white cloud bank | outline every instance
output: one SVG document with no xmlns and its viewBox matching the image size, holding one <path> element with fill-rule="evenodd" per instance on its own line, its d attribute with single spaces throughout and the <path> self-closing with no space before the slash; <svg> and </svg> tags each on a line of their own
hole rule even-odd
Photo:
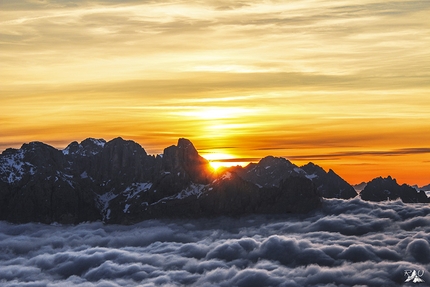
<svg viewBox="0 0 430 287">
<path fill-rule="evenodd" d="M 356 199 L 346 200 L 325 200 L 322 210 L 306 215 L 264 216 L 250 216 L 238 219 L 224 218 L 189 220 L 150 220 L 132 226 L 106 225 L 99 223 L 91 223 L 74 226 L 51 226 L 36 224 L 13 225 L 0 221 L 0 282 L 2 286 L 255 286 L 403 286 L 405 279 L 405 270 L 417 270 L 427 285 L 430 281 L 430 207 L 426 205 L 411 205 L 400 202 L 370 203 Z"/>
</svg>

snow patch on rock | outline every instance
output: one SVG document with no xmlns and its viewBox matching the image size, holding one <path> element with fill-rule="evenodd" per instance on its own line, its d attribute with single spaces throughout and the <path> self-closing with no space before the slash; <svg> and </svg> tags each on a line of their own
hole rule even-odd
<svg viewBox="0 0 430 287">
<path fill-rule="evenodd" d="M 186 198 L 190 196 L 197 196 L 198 199 L 203 193 L 203 189 L 207 186 L 202 184 L 191 183 L 188 187 L 183 190 L 175 195 L 171 196 L 165 197 L 151 204 L 151 205 L 155 205 L 160 203 L 164 203 L 167 201 L 173 200 L 182 199 Z"/>
<path fill-rule="evenodd" d="M 34 166 L 27 162 L 24 162 L 24 150 L 17 150 L 16 152 L 8 154 L 2 154 L 2 157 L 0 157 L 0 172 L 1 176 L 0 179 L 5 182 L 12 184 L 20 181 L 23 177 L 26 172 L 25 169 L 27 169 L 32 176 L 35 172 Z"/>
<path fill-rule="evenodd" d="M 311 180 L 319 177 L 317 176 L 319 175 L 317 175 L 314 173 L 315 174 L 305 175 L 305 177 Z"/>
<path fill-rule="evenodd" d="M 101 212 L 102 216 L 103 216 L 103 220 L 108 220 L 110 217 L 111 210 L 109 208 L 109 202 L 118 196 L 112 192 L 108 192 L 101 195 L 97 195 L 96 198 L 96 202 L 97 206 Z"/>
<path fill-rule="evenodd" d="M 227 172 L 220 178 L 223 180 L 228 180 L 232 178 L 232 173 L 231 172 Z"/>
<path fill-rule="evenodd" d="M 130 186 L 125 189 L 122 193 L 125 197 L 126 195 L 126 200 L 130 200 L 130 199 L 134 198 L 140 194 L 140 193 L 149 191 L 151 189 L 152 185 L 152 183 L 148 182 L 145 182 L 141 183 L 134 183 Z"/>
<path fill-rule="evenodd" d="M 97 139 L 91 138 L 90 140 L 96 145 L 102 147 L 103 149 L 104 145 L 105 147 L 106 141 L 102 139 Z"/>
</svg>

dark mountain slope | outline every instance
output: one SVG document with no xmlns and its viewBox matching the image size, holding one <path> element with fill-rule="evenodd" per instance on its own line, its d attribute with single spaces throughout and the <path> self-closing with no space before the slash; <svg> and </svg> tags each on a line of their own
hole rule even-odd
<svg viewBox="0 0 430 287">
<path fill-rule="evenodd" d="M 273 213 L 306 212 L 318 207 L 321 201 L 316 186 L 321 189 L 321 185 L 333 191 L 335 196 L 345 196 L 339 190 L 345 187 L 340 185 L 328 186 L 329 181 L 338 177 L 333 172 L 325 173 L 322 169 L 318 169 L 319 175 L 312 174 L 282 158 L 268 157 L 263 159 L 257 164 L 252 164 L 244 168 L 233 168 L 219 174 L 214 173 L 207 160 L 200 156 L 191 142 L 186 139 L 179 139 L 177 144 L 166 148 L 161 155 L 151 156 L 137 143 L 119 138 L 107 142 L 102 139 L 89 138 L 80 143 L 72 142 L 62 151 L 40 142 L 25 144 L 19 149 L 7 149 L 0 156 L 0 219 L 19 223 L 33 221 L 47 223 L 78 223 L 84 221 L 102 220 L 111 223 L 131 223 L 150 218 L 169 217 L 190 217 L 226 215 L 235 216 L 252 213 Z M 315 181 L 318 176 L 329 178 L 323 182 Z"/>
<path fill-rule="evenodd" d="M 400 198 L 403 202 L 410 203 L 425 203 L 430 202 L 430 199 L 426 195 L 424 191 L 418 191 L 412 187 L 405 184 L 399 185 L 396 180 L 389 176 L 386 178 L 378 177 L 367 183 L 366 187 L 363 190 L 360 195 L 363 200 L 374 201 L 396 200 Z"/>
</svg>

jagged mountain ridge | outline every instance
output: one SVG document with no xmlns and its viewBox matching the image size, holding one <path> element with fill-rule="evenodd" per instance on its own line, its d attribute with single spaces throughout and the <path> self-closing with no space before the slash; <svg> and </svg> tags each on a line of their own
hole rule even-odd
<svg viewBox="0 0 430 287">
<path fill-rule="evenodd" d="M 73 142 L 61 151 L 40 142 L 25 144 L 19 149 L 6 149 L 0 157 L 0 219 L 16 222 L 26 222 L 33 221 L 49 223 L 54 221 L 71 223 L 104 219 L 109 220 L 119 208 L 127 213 L 132 205 L 131 200 L 153 203 L 165 198 L 179 193 L 190 187 L 191 184 L 209 184 L 211 175 L 208 171 L 209 163 L 198 154 L 191 142 L 185 139 L 180 139 L 177 146 L 172 146 L 165 149 L 163 156 L 151 156 L 137 143 L 117 138 L 107 142 L 103 140 L 87 139 L 79 143 Z"/>
<path fill-rule="evenodd" d="M 291 177 L 303 177 L 312 181 L 317 189 L 317 193 L 322 197 L 329 198 L 339 198 L 348 199 L 357 196 L 356 192 L 351 185 L 350 185 L 333 171 L 330 169 L 328 173 L 322 168 L 312 163 L 299 167 L 288 160 L 284 158 L 268 156 L 259 161 L 258 163 L 252 163 L 245 167 L 235 167 L 234 170 L 239 176 L 246 180 L 255 184 L 260 187 L 279 187 L 282 181 Z"/>
<path fill-rule="evenodd" d="M 72 142 L 62 151 L 40 142 L 25 144 L 19 149 L 7 149 L 0 155 L 0 219 L 14 222 L 73 223 L 98 220 L 115 223 L 129 223 L 149 218 L 166 217 L 234 215 L 250 213 L 285 212 L 306 212 L 320 205 L 320 199 L 312 183 L 308 180 L 290 180 L 282 179 L 282 183 L 275 187 L 261 188 L 237 175 L 234 171 L 217 174 L 211 169 L 208 161 L 199 155 L 192 143 L 186 139 L 179 139 L 177 144 L 166 148 L 162 155 L 153 156 L 148 154 L 138 143 L 117 138 L 110 141 L 89 138 L 80 143 Z"/>
<path fill-rule="evenodd" d="M 62 151 L 40 142 L 25 144 L 19 149 L 7 149 L 0 156 L 0 220 L 7 220 L 12 222 L 75 223 L 86 221 L 102 220 L 109 223 L 133 223 L 144 219 L 164 217 L 193 217 L 227 215 L 236 216 L 252 213 L 270 213 L 307 212 L 319 206 L 321 196 L 350 198 L 348 194 L 343 192 L 348 184 L 330 170 L 327 174 L 322 168 L 312 164 L 300 168 L 283 158 L 267 157 L 256 164 L 252 164 L 244 168 L 238 167 L 228 169 L 220 173 L 215 173 L 211 168 L 208 161 L 199 155 L 192 143 L 186 139 L 179 139 L 177 144 L 166 148 L 160 156 L 149 155 L 138 143 L 117 138 L 110 141 L 89 138 L 80 143 L 72 142 Z M 331 180 L 341 184 L 326 185 Z"/>
</svg>

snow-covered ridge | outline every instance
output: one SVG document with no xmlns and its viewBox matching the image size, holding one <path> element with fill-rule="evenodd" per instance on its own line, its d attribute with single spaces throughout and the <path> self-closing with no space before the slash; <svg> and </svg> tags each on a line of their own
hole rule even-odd
<svg viewBox="0 0 430 287">
<path fill-rule="evenodd" d="M 64 149 L 62 151 L 63 154 L 66 155 L 76 154 L 84 156 L 93 155 L 95 155 L 99 153 L 101 149 L 103 149 L 106 143 L 106 141 L 102 139 L 99 139 L 89 138 L 79 143 L 75 142 L 69 145 Z M 92 145 L 96 147 L 96 149 L 90 147 Z"/>
</svg>

